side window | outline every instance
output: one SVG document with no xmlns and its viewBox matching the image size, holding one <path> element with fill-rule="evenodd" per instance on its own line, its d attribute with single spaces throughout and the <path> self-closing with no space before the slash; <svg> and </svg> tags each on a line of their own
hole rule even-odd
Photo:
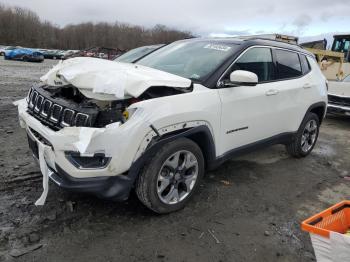
<svg viewBox="0 0 350 262">
<path fill-rule="evenodd" d="M 263 48 L 257 47 L 249 50 L 242 55 L 235 63 L 229 72 L 232 72 L 238 70 L 242 70 L 249 71 L 255 73 L 258 77 L 258 81 L 261 82 L 267 81 L 275 79 L 274 68 L 272 57 L 271 48 Z M 229 75 L 225 77 L 229 78 Z"/>
<path fill-rule="evenodd" d="M 300 59 L 303 75 L 304 75 L 310 72 L 311 70 L 310 64 L 309 63 L 305 55 L 300 55 Z"/>
<path fill-rule="evenodd" d="M 300 76 L 302 75 L 302 71 L 300 62 L 298 54 L 296 53 L 284 50 L 276 49 L 275 51 L 276 55 L 276 59 L 278 72 L 278 79 L 286 79 Z"/>
</svg>

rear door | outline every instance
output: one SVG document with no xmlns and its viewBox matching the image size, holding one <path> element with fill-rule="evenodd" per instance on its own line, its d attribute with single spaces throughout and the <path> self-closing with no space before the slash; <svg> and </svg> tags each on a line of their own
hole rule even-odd
<svg viewBox="0 0 350 262">
<path fill-rule="evenodd" d="M 276 87 L 278 91 L 279 97 L 278 101 L 276 101 L 275 107 L 279 114 L 278 121 L 276 121 L 276 125 L 278 125 L 278 133 L 292 132 L 296 131 L 300 124 L 302 118 L 305 114 L 307 109 L 305 105 L 310 105 L 310 101 L 308 101 L 309 93 L 313 86 L 311 79 L 309 74 L 310 70 L 308 62 L 304 60 L 305 56 L 300 55 L 296 52 L 289 50 L 277 48 L 273 49 L 277 70 L 276 79 L 278 84 Z"/>
</svg>

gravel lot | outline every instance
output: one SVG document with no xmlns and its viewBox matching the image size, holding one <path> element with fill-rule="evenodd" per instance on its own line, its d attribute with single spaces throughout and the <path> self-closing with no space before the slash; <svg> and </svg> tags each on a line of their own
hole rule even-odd
<svg viewBox="0 0 350 262">
<path fill-rule="evenodd" d="M 343 199 L 349 199 L 350 191 L 350 181 L 343 178 L 349 175 L 350 165 L 350 118 L 327 118 L 322 126 L 318 143 L 311 155 L 304 159 L 294 159 L 289 157 L 282 146 L 276 146 L 227 162 L 215 171 L 207 173 L 199 192 L 184 210 L 168 215 L 155 215 L 140 204 L 134 194 L 125 203 L 116 203 L 97 199 L 93 197 L 65 192 L 51 183 L 46 206 L 36 208 L 33 203 L 41 195 L 41 176 L 27 145 L 25 131 L 18 126 L 17 111 L 12 102 L 24 97 L 32 83 L 36 80 L 58 61 L 48 60 L 40 64 L 8 61 L 0 58 L 0 106 L 1 110 L 0 129 L 0 261 L 176 261 L 315 261 L 309 235 L 300 230 L 300 221 L 315 213 L 320 211 Z"/>
</svg>

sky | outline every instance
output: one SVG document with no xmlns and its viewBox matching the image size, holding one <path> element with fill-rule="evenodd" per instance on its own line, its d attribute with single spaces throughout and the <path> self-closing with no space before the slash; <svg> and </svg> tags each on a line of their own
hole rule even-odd
<svg viewBox="0 0 350 262">
<path fill-rule="evenodd" d="M 50 21 L 60 26 L 90 21 L 95 22 L 113 22 L 118 21 L 147 27 L 151 27 L 157 24 L 163 24 L 169 27 L 182 30 L 190 31 L 197 36 L 224 36 L 275 33 L 280 33 L 296 35 L 306 39 L 319 38 L 324 35 L 329 36 L 337 32 L 350 32 L 350 0 L 271 0 L 267 1 L 259 0 L 150 0 L 39 0 L 0 0 L 0 3 L 8 5 L 26 7 L 37 13 L 41 19 Z"/>
</svg>

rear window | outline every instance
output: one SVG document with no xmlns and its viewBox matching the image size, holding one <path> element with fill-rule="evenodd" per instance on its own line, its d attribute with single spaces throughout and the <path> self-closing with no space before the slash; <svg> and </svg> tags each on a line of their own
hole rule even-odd
<svg viewBox="0 0 350 262">
<path fill-rule="evenodd" d="M 300 60 L 302 68 L 303 73 L 304 75 L 310 72 L 311 70 L 310 64 L 309 63 L 305 55 L 300 55 Z"/>
<path fill-rule="evenodd" d="M 302 75 L 302 71 L 300 62 L 298 54 L 296 53 L 284 50 L 276 49 L 275 51 L 276 55 L 276 59 L 278 71 L 278 79 L 285 79 L 297 77 Z"/>
</svg>

